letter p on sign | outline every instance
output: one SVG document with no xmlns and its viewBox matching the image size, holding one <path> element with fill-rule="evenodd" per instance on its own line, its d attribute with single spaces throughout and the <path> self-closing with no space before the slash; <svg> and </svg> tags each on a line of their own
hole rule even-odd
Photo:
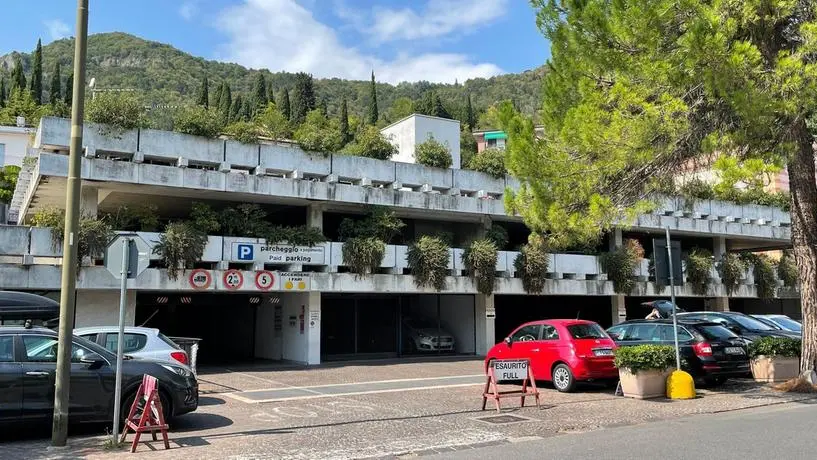
<svg viewBox="0 0 817 460">
<path fill-rule="evenodd" d="M 238 252 L 237 256 L 238 260 L 253 260 L 253 246 L 248 244 L 239 244 L 237 251 Z"/>
</svg>

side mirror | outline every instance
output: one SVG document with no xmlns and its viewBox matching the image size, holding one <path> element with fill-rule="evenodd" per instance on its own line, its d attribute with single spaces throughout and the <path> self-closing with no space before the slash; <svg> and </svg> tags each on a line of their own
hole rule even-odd
<svg viewBox="0 0 817 460">
<path fill-rule="evenodd" d="M 91 353 L 84 355 L 80 358 L 80 362 L 85 364 L 89 364 L 89 368 L 95 369 L 100 367 L 107 362 L 98 354 L 94 353 Z"/>
<path fill-rule="evenodd" d="M 509 336 L 505 338 L 504 341 L 506 344 L 506 345 L 510 347 L 512 345 L 513 341 L 511 337 Z"/>
</svg>

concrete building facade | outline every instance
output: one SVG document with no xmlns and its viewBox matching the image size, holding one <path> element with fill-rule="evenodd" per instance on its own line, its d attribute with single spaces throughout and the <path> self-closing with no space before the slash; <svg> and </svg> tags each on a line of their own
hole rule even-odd
<svg viewBox="0 0 817 460">
<path fill-rule="evenodd" d="M 413 114 L 381 129 L 381 133 L 398 149 L 398 153 L 392 158 L 393 161 L 409 163 L 416 163 L 415 156 L 415 147 L 428 139 L 433 138 L 449 148 L 452 158 L 452 169 L 459 169 L 461 165 L 460 140 L 460 124 L 458 120 L 441 118 L 419 114 Z"/>
<path fill-rule="evenodd" d="M 642 301 L 669 297 L 669 289 L 655 284 L 649 266 L 652 239 L 661 236 L 667 227 L 684 248 L 708 248 L 718 260 L 727 251 L 780 249 L 790 245 L 790 215 L 780 209 L 713 201 L 663 200 L 655 208 L 604 237 L 602 251 L 621 247 L 626 239 L 638 239 L 647 252 L 632 275 L 638 281 L 629 296 L 616 293 L 596 253 L 551 253 L 545 289 L 534 296 L 525 291 L 514 264 L 528 233 L 520 218 L 506 213 L 502 198 L 506 189 L 520 186 L 512 177 L 496 178 L 470 170 L 431 168 L 414 164 L 341 155 L 312 156 L 295 147 L 271 143 L 255 145 L 146 129 L 103 135 L 98 126 L 85 125 L 82 165 L 82 205 L 85 215 L 101 214 L 140 203 L 151 203 L 165 222 L 187 218 L 194 200 L 216 207 L 255 202 L 269 211 L 270 218 L 283 225 L 305 225 L 321 229 L 329 241 L 308 248 L 250 238 L 212 234 L 196 267 L 171 278 L 154 250 L 161 236 L 158 232 L 136 232 L 151 249 L 149 267 L 129 284 L 127 324 L 157 326 L 169 335 L 203 337 L 200 357 L 207 362 L 232 362 L 255 359 L 285 360 L 313 364 L 332 359 L 404 355 L 421 352 L 412 343 L 430 327 L 454 337 L 453 352 L 481 355 L 524 320 L 561 317 L 593 319 L 606 327 L 627 318 L 647 315 L 639 306 Z M 19 225 L 0 227 L 0 288 L 55 293 L 59 288 L 61 247 L 54 247 L 50 229 L 25 226 L 39 210 L 63 206 L 68 161 L 69 121 L 45 117 L 37 131 L 32 160 L 23 167 L 29 179 L 14 192 Z M 338 230 L 342 218 L 362 215 L 372 205 L 390 208 L 407 224 L 401 237 L 387 245 L 381 265 L 372 275 L 350 274 Z M 751 269 L 730 294 L 713 268 L 709 291 L 702 296 L 686 284 L 678 290 L 679 304 L 688 309 L 732 309 L 752 312 L 773 309 L 798 316 L 797 292 L 782 286 L 774 303 L 759 302 Z M 114 324 L 119 283 L 101 260 L 85 260 L 78 277 L 77 325 Z M 408 246 L 419 236 L 441 232 L 451 234 L 447 283 L 441 291 L 416 286 L 407 259 Z M 462 254 L 469 241 L 492 226 L 503 226 L 509 235 L 509 244 L 498 252 L 495 289 L 491 296 L 479 293 L 463 265 Z"/>
</svg>

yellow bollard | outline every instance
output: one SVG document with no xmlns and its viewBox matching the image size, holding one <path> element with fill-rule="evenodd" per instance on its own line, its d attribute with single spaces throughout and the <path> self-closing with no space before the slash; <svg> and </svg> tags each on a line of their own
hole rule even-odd
<svg viewBox="0 0 817 460">
<path fill-rule="evenodd" d="M 693 377 L 689 373 L 679 370 L 677 370 L 672 372 L 667 379 L 666 390 L 667 397 L 671 399 L 692 399 L 696 397 L 696 394 Z"/>
</svg>

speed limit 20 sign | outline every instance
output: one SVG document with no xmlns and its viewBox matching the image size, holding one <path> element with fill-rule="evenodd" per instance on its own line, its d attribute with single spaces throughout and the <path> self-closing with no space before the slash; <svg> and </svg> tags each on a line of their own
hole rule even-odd
<svg viewBox="0 0 817 460">
<path fill-rule="evenodd" d="M 255 283 L 256 287 L 260 290 L 266 291 L 271 290 L 273 286 L 275 281 L 275 277 L 273 273 L 268 271 L 258 271 L 255 276 Z"/>
<path fill-rule="evenodd" d="M 223 279 L 223 283 L 225 288 L 229 290 L 237 290 L 241 288 L 243 284 L 243 274 L 237 270 L 232 269 L 224 272 Z"/>
</svg>

